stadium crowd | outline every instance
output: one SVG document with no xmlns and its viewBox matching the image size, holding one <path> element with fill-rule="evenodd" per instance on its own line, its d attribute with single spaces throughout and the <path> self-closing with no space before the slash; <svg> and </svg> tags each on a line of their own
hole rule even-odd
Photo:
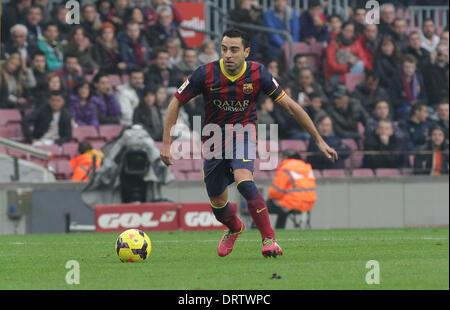
<svg viewBox="0 0 450 310">
<path fill-rule="evenodd" d="M 307 155 L 314 169 L 343 169 L 351 150 L 348 141 L 353 140 L 357 150 L 392 152 L 366 152 L 361 168 L 413 168 L 415 173 L 434 174 L 448 174 L 449 74 L 449 30 L 435 27 L 434 19 L 424 19 L 421 29 L 409 28 L 407 19 L 396 17 L 396 9 L 404 5 L 421 4 L 421 1 L 392 1 L 381 6 L 379 24 L 365 24 L 366 10 L 363 6 L 348 9 L 347 15 L 328 15 L 319 1 L 308 1 L 308 8 L 299 13 L 288 5 L 288 0 L 274 0 L 272 8 L 263 11 L 257 0 L 237 0 L 235 9 L 229 13 L 229 20 L 289 31 L 295 44 L 306 50 L 292 55 L 293 67 L 288 67 L 285 38 L 275 33 L 251 32 L 251 51 L 249 59 L 263 63 L 291 97 L 303 107 L 314 121 L 326 142 L 341 154 L 339 162 L 329 163 L 319 156 Z M 55 143 L 61 145 L 72 141 L 73 127 L 142 124 L 155 141 L 161 141 L 165 116 L 169 98 L 190 74 L 200 65 L 220 58 L 213 41 L 206 38 L 199 48 L 189 48 L 181 35 L 179 26 L 183 19 L 182 13 L 168 0 L 152 0 L 146 5 L 140 5 L 142 1 L 124 0 L 81 1 L 81 24 L 67 25 L 65 4 L 54 4 L 50 11 L 49 0 L 11 0 L 6 4 L 2 4 L 0 86 L 0 109 L 17 109 L 21 115 L 21 125 L 24 141 L 36 145 Z M 259 99 L 258 123 L 279 124 L 279 140 L 303 140 L 311 153 L 318 151 L 308 134 L 297 125 L 294 119 L 267 98 Z M 197 97 L 184 106 L 176 123 L 187 128 L 181 138 L 189 140 L 197 137 L 192 125 L 193 116 L 204 115 L 202 98 Z M 430 150 L 434 152 L 412 154 L 404 151 Z M 444 1 L 432 1 L 436 4 L 449 5 Z M 351 77 L 357 80 L 351 87 Z"/>
</svg>

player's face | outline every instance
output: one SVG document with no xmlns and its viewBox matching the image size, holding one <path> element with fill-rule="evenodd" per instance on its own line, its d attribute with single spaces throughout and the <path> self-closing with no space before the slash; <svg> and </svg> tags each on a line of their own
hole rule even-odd
<svg viewBox="0 0 450 310">
<path fill-rule="evenodd" d="M 244 48 L 244 46 L 241 37 L 232 38 L 225 36 L 222 41 L 221 50 L 225 68 L 227 72 L 233 75 L 239 73 L 243 65 L 245 60 L 248 56 L 251 48 Z"/>
</svg>

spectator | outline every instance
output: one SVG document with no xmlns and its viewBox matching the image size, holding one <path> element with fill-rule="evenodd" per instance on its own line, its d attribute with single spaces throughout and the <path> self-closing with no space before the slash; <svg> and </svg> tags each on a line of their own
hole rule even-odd
<svg viewBox="0 0 450 310">
<path fill-rule="evenodd" d="M 54 23 L 49 23 L 45 24 L 44 31 L 44 35 L 38 38 L 37 44 L 40 49 L 44 52 L 46 57 L 47 65 L 50 71 L 61 68 L 63 64 L 63 49 L 61 43 L 58 38 L 59 34 L 58 26 Z"/>
<path fill-rule="evenodd" d="M 265 124 L 266 138 L 268 140 L 273 140 L 275 136 L 271 134 L 270 126 L 271 124 L 275 124 L 275 121 L 271 114 L 273 113 L 274 107 L 273 100 L 272 102 L 271 98 L 266 96 L 261 102 L 257 111 L 257 116 L 258 114 L 257 122 L 256 120 L 257 125 L 261 124 Z"/>
<path fill-rule="evenodd" d="M 30 68 L 36 82 L 36 85 L 30 91 L 28 99 L 30 103 L 34 102 L 37 94 L 46 88 L 46 77 L 49 72 L 46 65 L 45 55 L 42 51 L 38 50 L 31 56 L 31 64 Z"/>
<path fill-rule="evenodd" d="M 138 24 L 141 31 L 141 32 L 145 32 L 147 28 L 142 9 L 139 7 L 132 7 L 128 12 L 125 18 L 126 23 L 131 22 L 129 21 L 135 22 Z"/>
<path fill-rule="evenodd" d="M 291 211 L 303 212 L 308 213 L 314 206 L 317 197 L 315 189 L 316 185 L 316 181 L 310 164 L 302 161 L 300 155 L 290 148 L 282 153 L 283 160 L 277 168 L 276 176 L 269 188 L 269 192 L 267 206 L 270 213 L 278 214 L 275 229 L 285 228 L 287 218 Z M 310 228 L 309 215 L 306 221 L 306 228 Z"/>
<path fill-rule="evenodd" d="M 68 109 L 72 116 L 74 126 L 94 126 L 98 128 L 99 124 L 98 113 L 96 104 L 93 101 L 89 83 L 86 81 L 80 81 L 74 89 L 74 93 L 68 96 Z"/>
<path fill-rule="evenodd" d="M 218 60 L 220 58 L 219 55 L 216 50 L 215 43 L 209 39 L 205 39 L 201 44 L 199 49 L 199 53 L 198 58 L 200 66 L 201 65 Z"/>
<path fill-rule="evenodd" d="M 366 71 L 365 76 L 365 81 L 357 85 L 351 95 L 351 97 L 358 99 L 361 104 L 364 108 L 369 114 L 374 110 L 376 103 L 383 101 L 389 101 L 389 96 L 387 91 L 379 85 L 380 79 L 379 75 L 373 71 Z"/>
<path fill-rule="evenodd" d="M 364 143 L 364 151 L 376 151 L 381 153 L 375 154 L 365 154 L 363 160 L 363 167 L 372 169 L 385 168 L 404 168 L 407 164 L 407 156 L 403 153 L 404 149 L 404 143 L 401 138 L 395 135 L 394 132 L 392 122 L 388 120 L 380 120 L 376 129 L 374 132 L 369 133 Z"/>
<path fill-rule="evenodd" d="M 262 16 L 264 24 L 268 28 L 287 31 L 291 34 L 293 42 L 299 42 L 300 38 L 300 26 L 299 19 L 295 10 L 288 5 L 287 0 L 274 0 L 274 9 L 267 9 Z M 265 53 L 266 57 L 281 59 L 283 58 L 282 53 L 282 47 L 285 43 L 285 40 L 280 34 L 272 33 L 268 35 L 269 44 Z"/>
<path fill-rule="evenodd" d="M 60 71 L 57 71 L 58 75 L 62 78 L 63 82 L 63 87 L 68 93 L 72 93 L 73 89 L 77 86 L 78 82 L 85 79 L 84 75 L 83 70 L 79 64 L 78 59 L 75 54 L 66 54 L 64 57 L 64 65 Z"/>
<path fill-rule="evenodd" d="M 436 106 L 437 120 L 433 121 L 431 126 L 434 128 L 435 127 L 439 127 L 443 129 L 446 137 L 447 141 L 449 137 L 449 103 L 444 101 L 445 102 L 441 102 Z"/>
<path fill-rule="evenodd" d="M 343 26 L 341 33 L 337 36 L 335 40 L 331 41 L 326 49 L 325 53 L 326 57 L 325 62 L 325 77 L 328 83 L 334 86 L 340 83 L 343 84 L 346 73 L 363 73 L 365 67 L 369 67 L 369 66 L 361 45 L 354 35 L 354 25 L 347 21 Z"/>
<path fill-rule="evenodd" d="M 169 54 L 169 68 L 174 68 L 176 64 L 182 60 L 183 49 L 181 47 L 181 43 L 179 39 L 177 38 L 171 38 L 167 40 L 166 44 L 166 48 Z"/>
<path fill-rule="evenodd" d="M 176 64 L 176 69 L 181 72 L 193 72 L 199 66 L 198 55 L 196 49 L 192 48 L 187 48 L 183 50 L 182 57 L 181 61 Z"/>
<path fill-rule="evenodd" d="M 125 22 L 125 17 L 127 16 L 129 9 L 129 0 L 114 0 L 114 4 L 110 11 L 108 16 L 107 17 L 107 21 L 111 22 L 116 28 L 117 29 L 121 29 L 124 27 L 126 20 Z"/>
<path fill-rule="evenodd" d="M 51 17 L 50 6 L 49 0 L 34 0 L 33 3 L 41 7 L 43 19 L 42 21 L 44 24 L 50 21 Z"/>
<path fill-rule="evenodd" d="M 150 86 L 158 85 L 160 84 L 166 87 L 177 88 L 182 84 L 181 75 L 179 71 L 176 68 L 172 69 L 169 68 L 169 55 L 168 51 L 164 49 L 161 49 L 156 52 L 156 58 L 154 63 L 149 66 L 147 73 L 145 77 L 145 85 Z"/>
<path fill-rule="evenodd" d="M 367 122 L 365 129 L 365 133 L 366 137 L 375 131 L 378 126 L 379 121 L 382 120 L 392 121 L 392 117 L 390 107 L 387 101 L 381 100 L 376 103 L 373 111 L 372 112 L 372 116 Z M 396 123 L 392 123 L 394 134 L 400 138 L 403 138 L 404 136 L 402 131 Z"/>
<path fill-rule="evenodd" d="M 339 158 L 336 162 L 332 162 L 323 156 L 320 151 L 315 142 L 310 138 L 307 151 L 309 153 L 317 153 L 314 155 L 307 155 L 307 161 L 311 164 L 313 169 L 323 170 L 324 169 L 345 169 L 345 159 L 349 157 L 351 149 L 347 145 L 343 144 L 341 139 L 333 134 L 333 123 L 331 118 L 326 114 L 321 114 L 316 122 L 317 129 L 319 133 L 327 144 L 331 147 L 335 149 L 339 154 Z"/>
<path fill-rule="evenodd" d="M 78 182 L 81 181 L 85 182 L 89 181 L 90 174 L 94 170 L 93 163 L 95 157 L 95 169 L 98 169 L 100 167 L 103 157 L 103 152 L 94 149 L 90 143 L 86 141 L 79 142 L 78 151 L 79 155 L 75 157 L 70 160 L 70 166 L 73 170 L 72 181 Z"/>
<path fill-rule="evenodd" d="M 143 98 L 139 104 L 134 111 L 133 116 L 133 124 L 141 124 L 147 131 L 154 141 L 162 141 L 163 133 L 163 121 L 161 112 L 160 108 L 156 103 L 156 96 L 154 90 L 146 89 Z"/>
<path fill-rule="evenodd" d="M 31 43 L 27 41 L 27 34 L 28 32 L 25 26 L 20 24 L 16 24 L 10 29 L 11 35 L 11 39 L 9 42 L 2 46 L 2 59 L 8 58 L 11 54 L 15 53 L 19 53 L 27 64 L 30 62 L 32 54 L 39 50 L 35 43 Z"/>
<path fill-rule="evenodd" d="M 310 98 L 308 97 L 312 92 L 316 93 L 320 95 L 322 103 L 327 106 L 329 100 L 323 89 L 321 85 L 315 81 L 313 71 L 308 67 L 299 70 L 299 73 L 295 84 L 291 86 L 292 98 L 298 102 L 302 105 L 309 104 Z"/>
<path fill-rule="evenodd" d="M 358 122 L 362 123 L 365 126 L 370 116 L 361 105 L 358 100 L 349 97 L 347 89 L 341 84 L 333 93 L 333 103 L 328 105 L 326 109 L 332 120 L 335 135 L 343 139 L 352 139 L 359 140 L 360 136 L 358 129 Z"/>
<path fill-rule="evenodd" d="M 176 25 L 180 25 L 183 20 L 183 17 L 180 11 L 172 4 L 170 0 L 151 0 L 150 7 L 146 7 L 144 8 L 145 14 L 144 13 L 147 27 L 156 24 L 158 20 L 158 16 L 156 13 L 157 8 L 161 6 L 166 6 L 168 5 L 171 9 L 173 17 L 173 20 Z"/>
<path fill-rule="evenodd" d="M 445 94 L 448 93 L 448 87 L 449 87 L 447 78 L 449 70 L 449 47 L 448 43 L 439 43 L 436 49 L 436 59 L 434 63 L 429 63 L 425 65 L 422 69 L 422 71 L 425 89 L 428 100 L 429 105 L 433 106 L 439 102 L 444 99 Z"/>
<path fill-rule="evenodd" d="M 186 44 L 179 31 L 177 25 L 173 20 L 173 13 L 171 7 L 166 5 L 161 5 L 155 10 L 158 16 L 158 20 L 156 24 L 149 27 L 146 33 L 147 39 L 151 47 L 164 46 L 169 38 L 177 38 L 180 40 L 182 48 L 187 48 Z"/>
<path fill-rule="evenodd" d="M 436 30 L 435 25 L 433 19 L 430 18 L 423 21 L 422 28 L 422 30 L 420 34 L 421 38 L 421 43 L 422 41 L 421 47 L 425 49 L 430 53 L 434 51 L 438 44 L 440 40 L 439 36 L 436 34 Z"/>
<path fill-rule="evenodd" d="M 376 24 L 367 24 L 364 28 L 362 35 L 358 39 L 362 47 L 363 52 L 365 55 L 365 59 L 367 60 L 365 69 L 370 71 L 373 70 L 373 57 L 377 47 L 378 47 L 378 29 Z"/>
<path fill-rule="evenodd" d="M 119 51 L 121 60 L 126 63 L 126 67 L 127 73 L 134 69 L 143 69 L 149 60 L 150 58 L 150 48 L 147 43 L 143 37 L 141 37 L 139 26 L 136 22 L 130 22 L 126 25 L 126 29 L 125 33 L 121 33 L 118 35 Z"/>
<path fill-rule="evenodd" d="M 275 59 L 271 59 L 267 61 L 265 65 L 266 68 L 272 76 L 274 78 L 278 81 L 280 80 L 280 67 L 278 61 Z"/>
<path fill-rule="evenodd" d="M 421 48 L 422 42 L 420 35 L 417 31 L 413 31 L 409 33 L 408 38 L 408 44 L 406 48 L 403 52 L 403 54 L 410 54 L 414 56 L 417 60 L 418 64 L 418 69 L 421 70 L 424 66 L 425 65 L 430 62 L 430 54 L 427 50 L 422 47 Z"/>
<path fill-rule="evenodd" d="M 85 34 L 85 29 L 81 26 L 75 26 L 72 30 L 69 36 L 69 40 L 64 50 L 64 54 L 70 54 L 78 59 L 78 63 L 81 67 L 84 73 L 89 74 L 94 74 L 98 71 L 99 67 L 93 58 L 93 51 L 92 45 L 89 39 Z"/>
<path fill-rule="evenodd" d="M 112 7 L 112 2 L 109 0 L 100 0 L 96 2 L 97 8 L 98 13 L 100 18 L 103 23 L 108 22 L 113 23 L 109 21 L 109 16 L 111 15 Z"/>
<path fill-rule="evenodd" d="M 285 72 L 282 79 L 282 84 L 286 85 L 292 83 L 292 81 L 296 81 L 298 78 L 300 69 L 303 68 L 309 67 L 308 64 L 308 59 L 306 55 L 304 54 L 299 53 L 294 56 L 294 67 Z"/>
<path fill-rule="evenodd" d="M 300 16 L 300 40 L 309 44 L 313 44 L 317 42 L 322 42 L 327 41 L 329 35 L 328 30 L 326 26 L 326 20 L 324 15 L 321 9 L 321 5 L 319 0 L 313 0 L 308 2 L 308 9 L 303 11 L 303 12 Z"/>
<path fill-rule="evenodd" d="M 133 69 L 130 73 L 128 82 L 124 84 L 117 87 L 117 99 L 120 104 L 121 116 L 121 123 L 124 125 L 131 125 L 134 110 L 138 105 L 143 95 L 144 83 L 144 75 L 142 71 L 137 69 Z"/>
<path fill-rule="evenodd" d="M 445 133 L 443 129 L 439 127 L 437 127 L 432 130 L 430 135 L 430 139 L 424 151 L 429 151 L 430 153 L 417 154 L 414 159 L 414 174 L 441 175 L 449 173 L 449 147 L 448 142 L 445 138 Z"/>
<path fill-rule="evenodd" d="M 67 9 L 64 4 L 60 4 L 55 6 L 54 13 L 55 17 L 53 23 L 55 23 L 58 29 L 58 39 L 60 42 L 65 44 L 66 42 L 73 25 L 67 23 L 66 17 L 69 13 L 68 7 Z"/>
<path fill-rule="evenodd" d="M 387 3 L 380 6 L 380 22 L 379 29 L 380 35 L 386 35 L 393 36 L 394 31 L 393 26 L 393 25 L 395 18 L 395 9 L 394 5 L 390 3 Z"/>
<path fill-rule="evenodd" d="M 28 31 L 27 40 L 31 44 L 35 45 L 37 44 L 37 40 L 39 36 L 42 36 L 42 30 L 43 14 L 41 6 L 34 4 L 33 3 L 26 11 L 26 20 L 25 25 Z"/>
<path fill-rule="evenodd" d="M 408 38 L 407 31 L 406 33 L 407 27 L 406 20 L 405 20 L 401 18 L 397 18 L 394 20 L 393 27 L 393 38 L 400 50 L 405 50 L 408 44 Z"/>
<path fill-rule="evenodd" d="M 448 27 L 442 31 L 440 35 L 440 42 L 445 42 L 448 46 L 449 42 L 449 31 Z"/>
<path fill-rule="evenodd" d="M 117 100 L 112 88 L 107 74 L 103 73 L 99 73 L 94 76 L 93 82 L 94 88 L 94 93 L 92 97 L 92 102 L 96 105 L 98 112 L 99 125 L 110 124 L 121 124 L 121 110 L 119 102 Z"/>
<path fill-rule="evenodd" d="M 25 92 L 30 89 L 36 86 L 36 82 L 31 70 L 25 66 L 24 61 L 19 53 L 13 53 L 0 67 L 0 109 L 19 109 L 23 114 L 24 111 L 29 105 Z"/>
<path fill-rule="evenodd" d="M 335 40 L 337 36 L 341 31 L 343 22 L 340 16 L 336 14 L 334 14 L 329 17 L 329 35 L 328 42 L 331 40 Z"/>
<path fill-rule="evenodd" d="M 65 91 L 63 85 L 62 77 L 55 72 L 51 72 L 46 75 L 45 80 L 45 86 L 41 89 L 36 89 L 31 93 L 35 95 L 28 97 L 31 103 L 35 109 L 44 104 L 48 104 L 48 100 L 50 93 L 56 91 L 65 94 Z"/>
<path fill-rule="evenodd" d="M 95 42 L 96 35 L 102 25 L 102 22 L 100 16 L 97 12 L 96 6 L 92 3 L 84 4 L 81 10 L 81 25 L 84 30 L 84 34 L 89 38 L 90 42 Z"/>
<path fill-rule="evenodd" d="M 272 116 L 279 127 L 279 139 L 292 140 L 299 140 L 297 139 L 304 140 L 309 139 L 309 134 L 302 128 L 298 124 L 295 119 L 282 108 L 278 105 L 275 105 L 273 111 Z M 289 90 L 288 86 L 285 90 L 288 89 Z"/>
<path fill-rule="evenodd" d="M 15 1 L 11 1 L 2 7 L 1 30 L 1 36 L 2 42 L 8 42 L 10 38 L 9 35 L 10 35 L 9 31 L 14 25 L 19 24 L 24 24 L 26 19 L 26 11 L 31 5 L 31 0 L 19 0 Z"/>
<path fill-rule="evenodd" d="M 416 105 L 412 107 L 410 119 L 406 120 L 402 120 L 399 124 L 404 133 L 406 140 L 406 145 L 407 149 L 413 151 L 420 150 L 426 144 L 429 131 L 430 127 L 430 123 L 428 119 L 429 114 L 428 111 L 427 106 L 421 103 L 417 103 Z"/>
<path fill-rule="evenodd" d="M 368 24 L 366 22 L 366 9 L 363 7 L 356 7 L 354 11 L 353 15 L 351 19 L 355 26 L 355 35 L 358 39 L 363 33 L 365 28 Z"/>
<path fill-rule="evenodd" d="M 427 99 L 423 79 L 421 73 L 416 70 L 417 66 L 417 61 L 412 55 L 406 55 L 402 62 L 402 66 L 394 77 L 393 82 L 390 87 L 391 89 L 391 100 L 395 111 L 396 119 L 404 118 L 410 112 L 410 107 L 415 105 L 420 100 L 423 104 L 427 104 Z"/>
<path fill-rule="evenodd" d="M 310 118 L 314 121 L 323 114 L 327 114 L 326 113 L 323 109 L 322 97 L 317 93 L 313 92 L 308 95 L 308 100 L 303 107 L 305 111 L 310 117 Z"/>
<path fill-rule="evenodd" d="M 99 29 L 99 34 L 100 34 L 97 38 L 93 48 L 93 53 L 92 55 L 94 60 L 98 65 L 100 71 L 110 74 L 117 74 L 123 72 L 126 68 L 126 63 L 120 60 L 119 50 L 119 46 L 117 41 L 115 37 L 114 38 L 115 29 L 113 24 L 109 22 L 105 22 Z"/>
<path fill-rule="evenodd" d="M 63 93 L 56 91 L 50 93 L 48 104 L 44 104 L 40 106 L 27 115 L 22 120 L 22 130 L 27 142 L 36 145 L 62 144 L 70 141 L 72 137 L 72 131 L 71 116 L 69 112 L 64 108 L 65 100 Z M 30 126 L 32 124 L 35 126 L 31 133 Z"/>
<path fill-rule="evenodd" d="M 380 41 L 379 45 L 373 60 L 373 68 L 375 72 L 379 75 L 380 79 L 379 85 L 389 91 L 393 84 L 394 77 L 396 74 L 400 65 L 401 60 L 400 59 L 401 56 L 399 50 L 392 37 L 388 36 L 383 36 Z"/>
</svg>

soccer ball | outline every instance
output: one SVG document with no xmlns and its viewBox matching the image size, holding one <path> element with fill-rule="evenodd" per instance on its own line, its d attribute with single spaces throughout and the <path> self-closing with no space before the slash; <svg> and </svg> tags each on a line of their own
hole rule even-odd
<svg viewBox="0 0 450 310">
<path fill-rule="evenodd" d="M 117 239 L 115 249 L 117 254 L 119 258 L 122 262 L 142 262 L 146 260 L 149 256 L 151 251 L 151 241 L 149 237 L 143 231 L 136 229 L 128 229 L 120 234 Z"/>
</svg>

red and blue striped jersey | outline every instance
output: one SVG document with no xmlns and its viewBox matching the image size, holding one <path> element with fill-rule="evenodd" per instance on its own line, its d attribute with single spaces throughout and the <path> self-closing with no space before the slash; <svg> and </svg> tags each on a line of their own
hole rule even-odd
<svg viewBox="0 0 450 310">
<path fill-rule="evenodd" d="M 216 124 L 223 128 L 228 124 L 240 124 L 244 126 L 248 124 L 255 124 L 257 119 L 256 104 L 256 100 L 257 96 L 261 91 L 272 98 L 276 103 L 286 95 L 277 82 L 261 63 L 250 61 L 246 61 L 241 72 L 233 77 L 224 70 L 223 59 L 220 60 L 203 65 L 196 69 L 193 73 L 175 93 L 175 97 L 183 104 L 187 102 L 198 95 L 202 94 L 204 99 L 205 117 L 204 125 L 211 124 Z"/>
</svg>

